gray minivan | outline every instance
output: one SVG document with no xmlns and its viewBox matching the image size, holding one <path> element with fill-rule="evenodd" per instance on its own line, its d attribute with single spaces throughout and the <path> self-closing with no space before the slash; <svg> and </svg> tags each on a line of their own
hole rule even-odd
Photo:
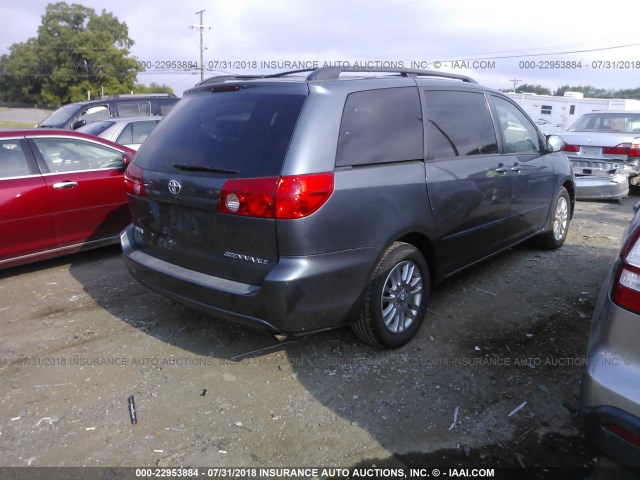
<svg viewBox="0 0 640 480">
<path fill-rule="evenodd" d="M 415 335 L 425 315 L 432 285 L 490 256 L 534 237 L 545 248 L 559 248 L 565 239 L 574 204 L 574 178 L 558 137 L 545 138 L 522 110 L 503 94 L 480 86 L 468 76 L 411 70 L 367 72 L 338 67 L 260 77 L 213 77 L 188 91 L 169 117 L 151 133 L 124 175 L 134 222 L 120 235 L 125 262 L 133 277 L 155 291 L 224 320 L 266 328 L 278 334 L 300 334 L 351 324 L 359 338 L 370 344 L 393 348 L 403 345 Z"/>
</svg>

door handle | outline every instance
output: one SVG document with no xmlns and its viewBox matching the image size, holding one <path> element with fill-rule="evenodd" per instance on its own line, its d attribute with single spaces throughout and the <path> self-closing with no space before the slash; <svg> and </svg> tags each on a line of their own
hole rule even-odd
<svg viewBox="0 0 640 480">
<path fill-rule="evenodd" d="M 507 173 L 511 169 L 507 167 L 502 166 L 504 167 L 499 167 L 495 169 L 495 172 L 500 173 Z"/>
<path fill-rule="evenodd" d="M 63 181 L 65 182 L 61 182 L 53 184 L 53 188 L 58 189 L 68 189 L 73 188 L 78 186 L 78 183 L 74 181 Z"/>
<path fill-rule="evenodd" d="M 514 172 L 519 172 L 523 169 L 522 168 L 516 165 L 514 165 L 510 170 Z"/>
</svg>

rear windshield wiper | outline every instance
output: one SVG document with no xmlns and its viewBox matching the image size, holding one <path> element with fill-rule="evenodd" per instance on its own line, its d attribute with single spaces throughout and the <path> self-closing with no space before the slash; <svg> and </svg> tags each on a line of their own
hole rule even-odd
<svg viewBox="0 0 640 480">
<path fill-rule="evenodd" d="M 171 165 L 177 169 L 184 171 L 199 171 L 216 173 L 227 174 L 238 174 L 241 172 L 226 169 L 218 168 L 211 166 L 192 165 L 175 163 Z"/>
</svg>

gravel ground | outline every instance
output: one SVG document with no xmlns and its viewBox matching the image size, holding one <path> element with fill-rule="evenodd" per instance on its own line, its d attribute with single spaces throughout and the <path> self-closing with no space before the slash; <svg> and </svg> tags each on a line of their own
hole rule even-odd
<svg viewBox="0 0 640 480">
<path fill-rule="evenodd" d="M 347 328 L 278 343 L 268 334 L 225 324 L 152 293 L 130 279 L 116 248 L 94 251 L 0 272 L 0 467 L 53 466 L 124 467 L 355 467 L 496 468 L 522 479 L 526 471 L 540 478 L 626 479 L 634 477 L 590 451 L 582 435 L 576 411 L 591 315 L 600 288 L 639 196 L 616 202 L 579 202 L 566 244 L 558 251 L 542 251 L 526 245 L 509 251 L 438 286 L 432 295 L 428 316 L 417 338 L 399 350 L 383 351 L 361 345 Z M 131 422 L 127 398 L 134 396 L 137 424 Z M 23 478 L 24 470 L 3 472 L 7 478 Z"/>
</svg>

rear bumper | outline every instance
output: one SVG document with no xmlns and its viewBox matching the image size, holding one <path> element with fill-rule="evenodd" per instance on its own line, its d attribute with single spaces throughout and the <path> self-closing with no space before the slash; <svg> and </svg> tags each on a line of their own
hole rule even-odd
<svg viewBox="0 0 640 480">
<path fill-rule="evenodd" d="M 594 176 L 576 177 L 575 181 L 576 189 L 576 199 L 581 200 L 610 199 L 618 199 L 628 196 L 629 190 L 629 183 L 628 176 L 623 174 L 617 174 L 608 176 Z"/>
<path fill-rule="evenodd" d="M 640 357 L 638 357 L 637 340 L 639 331 L 637 315 L 627 311 L 614 304 L 609 297 L 613 273 L 617 264 L 613 268 L 604 284 L 595 309 L 586 368 L 581 387 L 581 410 L 586 435 L 603 453 L 624 466 L 640 467 L 640 386 Z M 613 430 L 623 428 L 627 433 L 625 438 Z"/>
<path fill-rule="evenodd" d="M 366 248 L 305 257 L 281 257 L 277 265 L 266 277 L 261 285 L 244 284 L 187 269 L 158 259 L 138 249 L 134 240 L 133 226 L 129 225 L 121 234 L 121 243 L 125 264 L 134 278 L 147 287 L 165 296 L 223 320 L 248 326 L 262 328 L 278 333 L 303 333 L 335 327 L 347 322 L 350 312 L 358 305 L 377 256 L 377 249 Z"/>
<path fill-rule="evenodd" d="M 622 410 L 607 405 L 595 408 L 586 408 L 582 410 L 584 429 L 587 437 L 600 451 L 620 465 L 627 467 L 640 468 L 640 447 L 621 437 L 605 426 L 612 425 L 622 428 L 636 436 L 640 435 L 640 419 Z"/>
</svg>

